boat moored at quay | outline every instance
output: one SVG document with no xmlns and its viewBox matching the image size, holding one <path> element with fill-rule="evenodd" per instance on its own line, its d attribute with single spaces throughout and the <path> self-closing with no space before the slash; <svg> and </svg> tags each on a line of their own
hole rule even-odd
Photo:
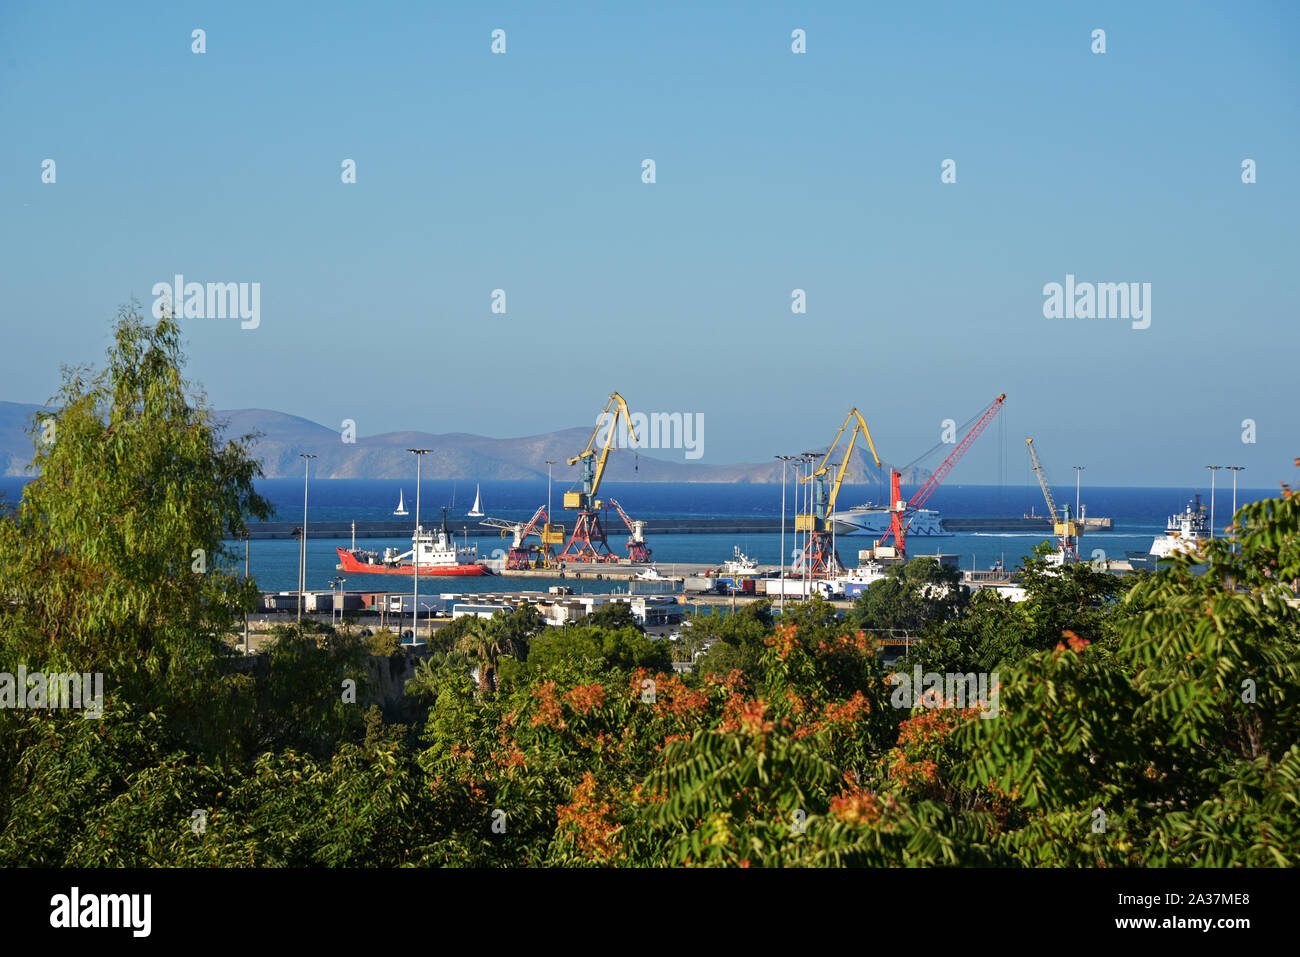
<svg viewBox="0 0 1300 957">
<path fill-rule="evenodd" d="M 435 530 L 427 530 L 418 526 L 412 537 L 412 549 L 400 553 L 397 548 L 386 548 L 382 554 L 372 550 L 336 548 L 339 559 L 338 569 L 353 574 L 379 574 L 437 576 L 478 576 L 492 574 L 491 570 L 478 559 L 477 547 L 472 545 L 458 546 L 446 523 L 446 512 L 444 508 L 442 528 Z"/>
</svg>

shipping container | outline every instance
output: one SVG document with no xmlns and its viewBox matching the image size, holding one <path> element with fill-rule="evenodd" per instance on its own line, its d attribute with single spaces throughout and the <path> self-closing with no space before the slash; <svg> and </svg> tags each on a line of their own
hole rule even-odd
<svg viewBox="0 0 1300 957">
<path fill-rule="evenodd" d="M 684 591 L 697 593 L 702 592 L 715 592 L 719 589 L 716 579 L 705 576 L 692 576 L 684 579 Z"/>
<path fill-rule="evenodd" d="M 783 581 L 779 579 L 766 579 L 767 587 L 766 594 L 770 596 L 780 596 L 784 590 L 784 595 L 803 597 L 809 594 L 816 594 L 831 598 L 838 590 L 833 582 L 817 579 L 806 581 L 802 579 L 787 578 Z"/>
<path fill-rule="evenodd" d="M 298 604 L 298 596 L 297 592 L 287 593 L 270 594 L 264 595 L 264 610 L 275 612 L 296 611 Z"/>
</svg>

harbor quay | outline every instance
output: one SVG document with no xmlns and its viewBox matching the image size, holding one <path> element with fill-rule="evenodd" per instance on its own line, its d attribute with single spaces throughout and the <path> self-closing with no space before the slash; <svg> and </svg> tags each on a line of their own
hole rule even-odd
<svg viewBox="0 0 1300 957">
<path fill-rule="evenodd" d="M 633 618 L 645 628 L 678 624 L 687 613 L 714 607 L 735 609 L 759 601 L 797 601 L 815 596 L 829 602 L 836 610 L 847 611 L 870 583 L 886 576 L 877 566 L 865 580 L 851 572 L 839 583 L 802 576 L 788 568 L 753 566 L 743 576 L 719 567 L 691 563 L 672 566 L 673 576 L 644 577 L 654 566 L 615 566 L 605 564 L 574 569 L 530 569 L 474 578 L 474 590 L 438 591 L 456 579 L 424 579 L 418 601 L 421 634 L 466 615 L 487 618 L 527 605 L 535 607 L 548 624 L 562 625 L 577 621 L 607 604 L 627 604 Z M 259 599 L 258 627 L 292 623 L 301 609 L 302 616 L 323 622 L 347 621 L 380 628 L 407 629 L 414 599 L 404 575 L 386 589 L 353 589 L 262 592 Z M 1023 591 L 1009 575 L 999 570 L 960 570 L 963 583 L 973 589 L 992 588 L 1015 600 L 1023 599 Z M 508 578 L 542 578 L 553 582 L 564 575 L 560 582 L 541 590 L 492 586 L 494 580 Z M 612 591 L 578 593 L 564 582 L 588 582 L 597 580 L 612 583 Z M 923 556 L 956 568 L 956 555 Z"/>
<path fill-rule="evenodd" d="M 646 523 L 658 535 L 698 534 L 728 535 L 779 534 L 782 530 L 780 518 L 737 517 L 708 518 L 659 518 Z M 336 540 L 409 537 L 411 530 L 410 522 L 380 521 L 312 521 L 309 532 L 312 537 Z M 1015 531 L 1052 533 L 1052 519 L 1036 516 L 1027 516 L 964 518 L 960 517 L 942 518 L 938 522 L 944 533 Z M 250 540 L 292 539 L 299 533 L 301 522 L 252 522 L 248 527 Z M 1079 524 L 1088 530 L 1111 530 L 1115 525 L 1110 517 L 1086 516 Z M 836 522 L 836 534 L 867 538 L 846 522 Z M 473 523 L 462 523 L 456 530 L 457 536 L 467 528 L 471 535 L 482 535 L 486 530 Z M 786 521 L 786 532 L 793 532 L 793 521 Z"/>
</svg>

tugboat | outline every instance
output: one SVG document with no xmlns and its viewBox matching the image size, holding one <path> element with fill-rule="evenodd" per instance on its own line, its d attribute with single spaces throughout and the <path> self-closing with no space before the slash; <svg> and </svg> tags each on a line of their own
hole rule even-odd
<svg viewBox="0 0 1300 957">
<path fill-rule="evenodd" d="M 1130 552 L 1126 555 L 1133 570 L 1156 570 L 1158 560 L 1168 558 L 1177 553 L 1194 552 L 1199 548 L 1201 542 L 1209 538 L 1209 522 L 1198 492 L 1192 502 L 1188 503 L 1182 513 L 1169 516 L 1165 535 L 1155 538 L 1149 553 Z"/>
<path fill-rule="evenodd" d="M 888 573 L 882 565 L 874 561 L 869 561 L 849 570 L 845 575 L 836 580 L 837 592 L 842 589 L 845 598 L 856 598 L 866 591 L 873 582 L 888 578 Z"/>
<path fill-rule="evenodd" d="M 717 585 L 721 588 L 733 588 L 737 591 L 752 591 L 754 587 L 753 582 L 759 575 L 759 564 L 741 552 L 739 546 L 733 546 L 733 558 L 723 563 L 716 576 Z M 746 581 L 750 582 L 747 590 L 745 586 Z"/>
<path fill-rule="evenodd" d="M 397 548 L 386 548 L 383 553 L 367 550 L 336 549 L 340 562 L 339 569 L 354 574 L 400 574 L 410 575 L 416 572 L 415 556 L 418 548 L 418 575 L 423 576 L 479 576 L 492 574 L 489 568 L 478 561 L 477 548 L 473 546 L 458 547 L 446 523 L 447 508 L 443 508 L 442 528 L 436 532 L 418 527 L 413 535 L 413 548 L 400 554 Z"/>
</svg>

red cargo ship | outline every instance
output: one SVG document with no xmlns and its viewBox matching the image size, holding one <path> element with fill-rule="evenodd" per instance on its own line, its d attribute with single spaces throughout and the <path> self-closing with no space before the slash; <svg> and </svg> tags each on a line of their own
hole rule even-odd
<svg viewBox="0 0 1300 957">
<path fill-rule="evenodd" d="M 418 548 L 418 576 L 479 576 L 492 574 L 489 568 L 478 561 L 477 548 L 473 546 L 458 547 L 446 524 L 446 511 L 444 508 L 442 528 L 436 532 L 418 527 L 413 536 L 413 548 L 400 554 L 396 548 L 386 548 L 382 554 L 372 551 L 337 548 L 341 570 L 356 574 L 380 574 L 411 575 L 417 572 L 416 552 Z"/>
</svg>

